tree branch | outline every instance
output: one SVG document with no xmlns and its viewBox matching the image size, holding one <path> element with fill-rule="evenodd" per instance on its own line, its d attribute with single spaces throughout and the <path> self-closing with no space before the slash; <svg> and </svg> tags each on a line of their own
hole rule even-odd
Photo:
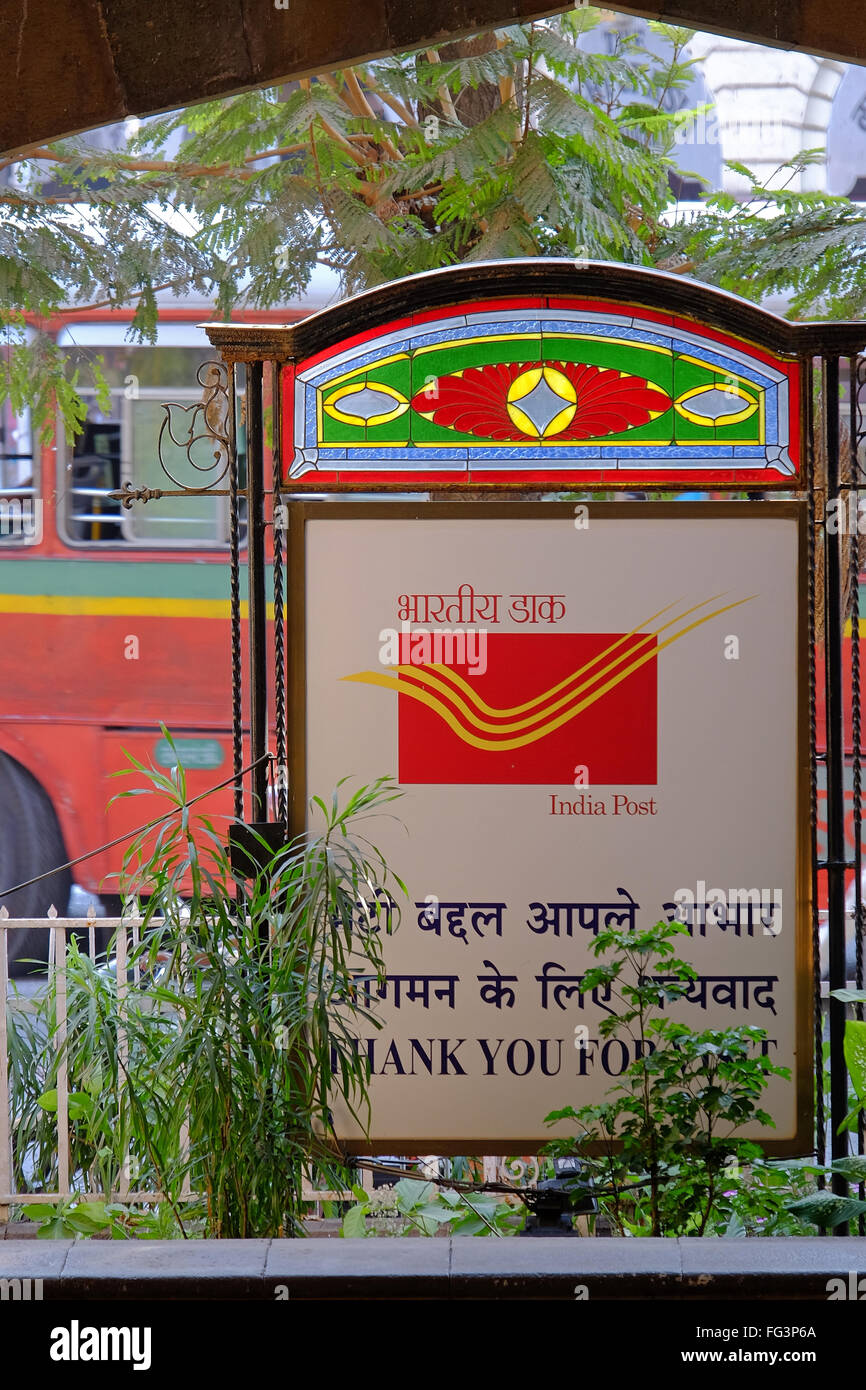
<svg viewBox="0 0 866 1390">
<path fill-rule="evenodd" d="M 349 98 L 344 87 L 337 83 L 336 79 L 332 73 L 320 73 L 316 75 L 316 80 L 327 86 L 343 103 L 356 116 L 362 114 L 355 109 L 352 102 Z"/>
<path fill-rule="evenodd" d="M 0 194 L 0 203 L 4 204 L 37 208 L 44 205 L 71 205 L 88 200 L 80 194 L 66 197 L 53 196 L 40 198 L 8 194 Z"/>
<path fill-rule="evenodd" d="M 323 128 L 328 135 L 345 150 L 348 155 L 361 167 L 366 167 L 371 161 L 352 147 L 345 137 L 340 134 L 324 117 L 318 116 Z"/>
<path fill-rule="evenodd" d="M 192 164 L 184 164 L 174 161 L 136 159 L 125 157 L 116 158 L 106 161 L 115 167 L 130 172 L 172 173 L 182 176 L 222 175 L 234 172 L 238 177 L 249 178 L 254 176 L 234 169 L 231 164 L 208 166 Z M 85 154 L 79 155 L 70 155 L 49 149 L 40 148 L 29 155 L 28 160 L 36 159 L 68 165 L 72 164 L 84 168 L 93 164 L 103 164 L 102 160 Z"/>
<path fill-rule="evenodd" d="M 183 178 L 212 177 L 230 177 L 245 181 L 254 180 L 258 171 L 246 171 L 230 164 L 206 165 L 173 161 L 130 158 L 114 158 L 111 162 L 113 166 L 126 172 L 163 173 Z M 89 163 L 102 163 L 86 156 L 78 157 L 45 148 L 41 148 L 29 154 L 28 159 L 36 159 L 68 165 L 73 163 L 85 169 Z M 353 151 L 347 142 L 370 143 L 374 138 L 366 133 L 341 135 L 322 117 L 323 125 L 334 139 L 361 164 L 368 162 Z M 303 152 L 307 147 L 306 142 L 296 142 L 255 153 L 245 157 L 243 163 L 247 165 L 285 154 Z M 81 200 L 81 198 L 48 198 L 41 201 L 62 203 Z M 11 195 L 0 195 L 0 201 L 27 201 Z M 11 163 L 24 162 L 20 160 L 0 162 L 0 169 Z"/>
<path fill-rule="evenodd" d="M 362 116 L 374 121 L 378 119 L 376 114 L 370 106 L 354 72 L 350 69 L 345 74 L 345 82 L 353 96 Z M 387 135 L 382 135 L 381 144 L 391 158 L 398 161 L 403 159 L 403 155 Z"/>
<path fill-rule="evenodd" d="M 441 192 L 444 186 L 441 182 L 412 192 L 395 193 L 394 196 L 397 201 L 415 201 L 429 197 L 432 197 Z"/>
<path fill-rule="evenodd" d="M 398 98 L 384 91 L 375 79 L 364 69 L 357 69 L 362 80 L 370 90 L 376 94 L 384 104 L 390 107 L 403 121 L 408 127 L 418 128 L 418 122 L 409 108 Z"/>
<path fill-rule="evenodd" d="M 348 69 L 344 75 L 345 84 L 354 99 L 359 115 L 375 120 L 376 116 L 369 104 L 356 75 L 352 70 Z"/>
<path fill-rule="evenodd" d="M 513 72 L 511 74 L 499 77 L 498 84 L 501 104 L 506 105 L 513 101 L 515 97 L 515 80 Z M 497 37 L 496 42 L 496 48 L 500 51 L 508 46 L 509 42 L 506 38 Z"/>
<path fill-rule="evenodd" d="M 323 128 L 350 156 L 358 165 L 365 166 L 369 161 L 353 149 L 349 141 L 334 128 L 321 114 L 319 118 Z M 321 192 L 321 172 L 319 168 L 313 133 L 313 127 L 312 122 L 309 128 L 314 158 Z M 321 79 L 336 92 L 337 90 L 334 80 L 327 74 L 321 74 Z M 310 79 L 301 79 L 299 84 L 302 89 L 309 92 L 311 88 Z"/>
<path fill-rule="evenodd" d="M 446 85 L 442 83 L 437 89 L 437 95 L 441 106 L 446 117 L 455 124 L 460 124 L 454 103 L 451 95 Z M 441 59 L 437 49 L 428 49 L 426 52 L 428 61 L 432 64 L 441 66 Z"/>
<path fill-rule="evenodd" d="M 175 288 L 176 282 L 170 281 L 156 286 L 125 290 L 123 296 L 123 304 L 140 297 L 147 292 L 157 293 Z M 80 306 L 75 305 L 76 311 L 87 312 L 108 307 L 118 307 L 118 300 L 111 298 Z"/>
<path fill-rule="evenodd" d="M 525 115 L 523 125 L 522 140 L 527 140 L 530 124 L 531 106 L 530 95 L 533 76 L 534 54 L 533 46 L 535 25 L 533 23 L 530 27 L 529 42 L 529 55 L 528 59 L 525 92 Z"/>
</svg>

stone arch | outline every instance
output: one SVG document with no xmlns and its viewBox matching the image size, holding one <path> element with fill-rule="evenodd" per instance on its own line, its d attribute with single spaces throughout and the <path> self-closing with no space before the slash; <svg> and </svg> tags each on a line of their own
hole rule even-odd
<svg viewBox="0 0 866 1390">
<path fill-rule="evenodd" d="M 860 202 L 866 201 L 866 70 L 861 67 L 850 66 L 839 84 L 832 105 L 827 135 L 827 186 L 830 193 L 846 195 Z"/>
<path fill-rule="evenodd" d="M 848 69 L 848 65 L 837 60 L 825 58 L 818 60 L 811 87 L 806 100 L 803 123 L 804 147 L 821 146 L 827 151 L 828 134 L 834 101 Z M 828 187 L 828 165 L 826 152 L 824 162 L 805 171 L 803 186 L 807 191 Z"/>
<path fill-rule="evenodd" d="M 777 167 L 807 148 L 825 146 L 833 99 L 847 66 L 839 60 L 755 45 L 735 38 L 707 34 L 697 37 L 694 46 L 702 61 L 705 78 L 715 97 L 723 159 L 736 161 L 752 169 L 761 181 L 772 182 Z M 825 186 L 826 172 L 824 161 L 804 170 L 788 187 L 810 192 Z M 723 187 L 733 193 L 743 193 L 748 185 L 742 175 L 726 170 Z"/>
</svg>

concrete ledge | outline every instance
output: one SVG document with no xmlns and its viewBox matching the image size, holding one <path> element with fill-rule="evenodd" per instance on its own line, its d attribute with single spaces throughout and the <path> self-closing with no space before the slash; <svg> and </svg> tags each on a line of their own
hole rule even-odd
<svg viewBox="0 0 866 1390">
<path fill-rule="evenodd" d="M 110 1301 L 126 1299 L 246 1299 L 263 1297 L 265 1268 L 271 1242 L 266 1240 L 184 1241 L 148 1241 L 101 1241 L 98 1246 L 88 1241 L 71 1242 L 60 1277 L 60 1298 Z M 55 1291 L 50 1292 L 45 1284 L 45 1297 L 58 1297 Z"/>
<path fill-rule="evenodd" d="M 827 1299 L 827 1280 L 834 1277 L 847 1277 L 852 1270 L 861 1278 L 866 1271 L 866 1239 L 825 1237 L 813 1239 L 770 1238 L 753 1240 L 715 1240 L 683 1239 L 679 1241 L 682 1263 L 681 1298 L 706 1297 L 720 1299 Z M 753 1246 L 759 1247 L 752 1257 Z"/>
<path fill-rule="evenodd" d="M 678 1298 L 682 1296 L 681 1262 L 678 1241 L 662 1239 L 624 1239 L 514 1238 L 506 1242 L 464 1238 L 452 1240 L 452 1298 L 500 1298 L 575 1299 L 575 1285 L 585 1285 L 589 1298 Z"/>
<path fill-rule="evenodd" d="M 451 1290 L 451 1250 L 455 1240 L 384 1237 L 380 1238 L 317 1240 L 275 1240 L 271 1243 L 267 1261 L 265 1296 L 274 1298 L 277 1285 L 286 1285 L 291 1300 L 307 1298 L 362 1299 L 448 1299 L 454 1296 Z"/>
<path fill-rule="evenodd" d="M 652 1240 L 513 1237 L 502 1239 L 455 1238 L 436 1240 L 397 1238 L 344 1240 L 156 1241 L 4 1241 L 0 1246 L 0 1279 L 42 1279 L 44 1300 L 270 1300 L 276 1299 L 431 1300 L 526 1299 L 575 1301 L 577 1285 L 584 1285 L 589 1300 L 827 1300 L 828 1279 L 866 1278 L 866 1241 L 855 1238 Z"/>
</svg>

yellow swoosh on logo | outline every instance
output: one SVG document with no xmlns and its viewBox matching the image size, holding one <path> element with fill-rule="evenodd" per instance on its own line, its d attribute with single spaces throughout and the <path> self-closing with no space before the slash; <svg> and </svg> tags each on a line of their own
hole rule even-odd
<svg viewBox="0 0 866 1390">
<path fill-rule="evenodd" d="M 531 725 L 569 704 L 577 694 L 582 693 L 636 652 L 639 646 L 653 641 L 662 632 L 722 595 L 715 595 L 687 610 L 651 632 L 640 634 L 636 643 L 611 662 L 597 670 L 586 680 L 555 702 L 550 698 L 590 670 L 630 638 L 638 635 L 640 628 L 633 629 L 590 660 L 564 680 L 523 705 L 512 709 L 491 707 L 479 699 L 471 684 L 451 668 L 437 664 L 428 667 L 421 665 L 397 666 L 397 671 L 439 691 L 450 699 L 452 705 L 459 708 L 473 727 L 496 733 L 512 732 Z M 471 702 L 498 718 L 538 705 L 544 706 L 527 719 L 492 725 L 474 714 L 451 688 L 429 672 L 437 672 L 467 693 Z M 643 622 L 642 628 L 675 605 L 670 605 Z"/>
<path fill-rule="evenodd" d="M 433 665 L 428 669 L 439 671 L 465 691 L 476 708 L 494 717 L 521 714 L 538 705 L 542 705 L 569 685 L 579 676 L 585 674 L 593 666 L 608 656 L 631 637 L 642 634 L 646 627 L 677 604 L 671 604 L 645 619 L 629 632 L 621 636 L 607 648 L 599 653 L 578 670 L 545 691 L 520 705 L 500 708 L 488 705 L 476 692 L 473 685 L 449 667 Z M 689 610 L 670 621 L 674 622 L 724 595 L 718 594 Z M 644 640 L 649 640 L 655 634 L 650 632 Z"/>
<path fill-rule="evenodd" d="M 504 751 L 528 745 L 546 736 L 573 719 L 663 650 L 702 624 L 753 599 L 754 595 L 711 611 L 639 656 L 626 667 L 601 685 L 595 683 L 634 653 L 636 646 L 600 670 L 564 697 L 541 708 L 530 718 L 496 726 L 482 719 L 432 671 L 445 672 L 461 686 L 465 685 L 463 679 L 447 667 L 398 666 L 396 677 L 373 671 L 358 672 L 340 679 L 394 690 L 427 705 L 467 744 L 485 751 Z M 498 711 L 489 706 L 484 706 L 490 713 L 504 715 L 528 708 L 569 685 L 625 640 L 640 630 L 634 629 L 592 660 L 540 696 L 513 710 Z M 654 632 L 643 636 L 637 645 L 641 645 L 713 600 L 706 600 L 662 625 Z M 485 738 L 479 731 L 486 730 L 504 734 L 536 724 L 540 718 L 546 721 L 537 728 L 511 738 Z M 411 683 L 406 676 L 440 691 L 451 703 L 447 704 L 428 689 Z M 454 709 L 458 709 L 470 727 L 464 728 Z M 589 687 L 593 687 L 582 700 L 572 702 Z M 471 687 L 465 686 L 470 696 L 475 696 Z M 662 616 L 672 605 L 653 616 Z M 562 713 L 555 714 L 563 705 L 567 706 Z"/>
</svg>

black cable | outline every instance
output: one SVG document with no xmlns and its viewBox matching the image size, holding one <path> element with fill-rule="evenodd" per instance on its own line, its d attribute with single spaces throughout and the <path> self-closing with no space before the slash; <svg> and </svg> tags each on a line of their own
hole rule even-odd
<svg viewBox="0 0 866 1390">
<path fill-rule="evenodd" d="M 232 776 L 167 812 L 163 815 L 137 828 L 124 833 L 113 840 L 76 858 L 10 888 L 0 891 L 0 898 L 4 897 L 79 864 L 95 856 L 155 827 L 203 799 L 235 781 L 234 772 Z M 244 775 L 263 761 L 272 757 L 271 753 L 265 753 L 241 771 Z"/>
</svg>

